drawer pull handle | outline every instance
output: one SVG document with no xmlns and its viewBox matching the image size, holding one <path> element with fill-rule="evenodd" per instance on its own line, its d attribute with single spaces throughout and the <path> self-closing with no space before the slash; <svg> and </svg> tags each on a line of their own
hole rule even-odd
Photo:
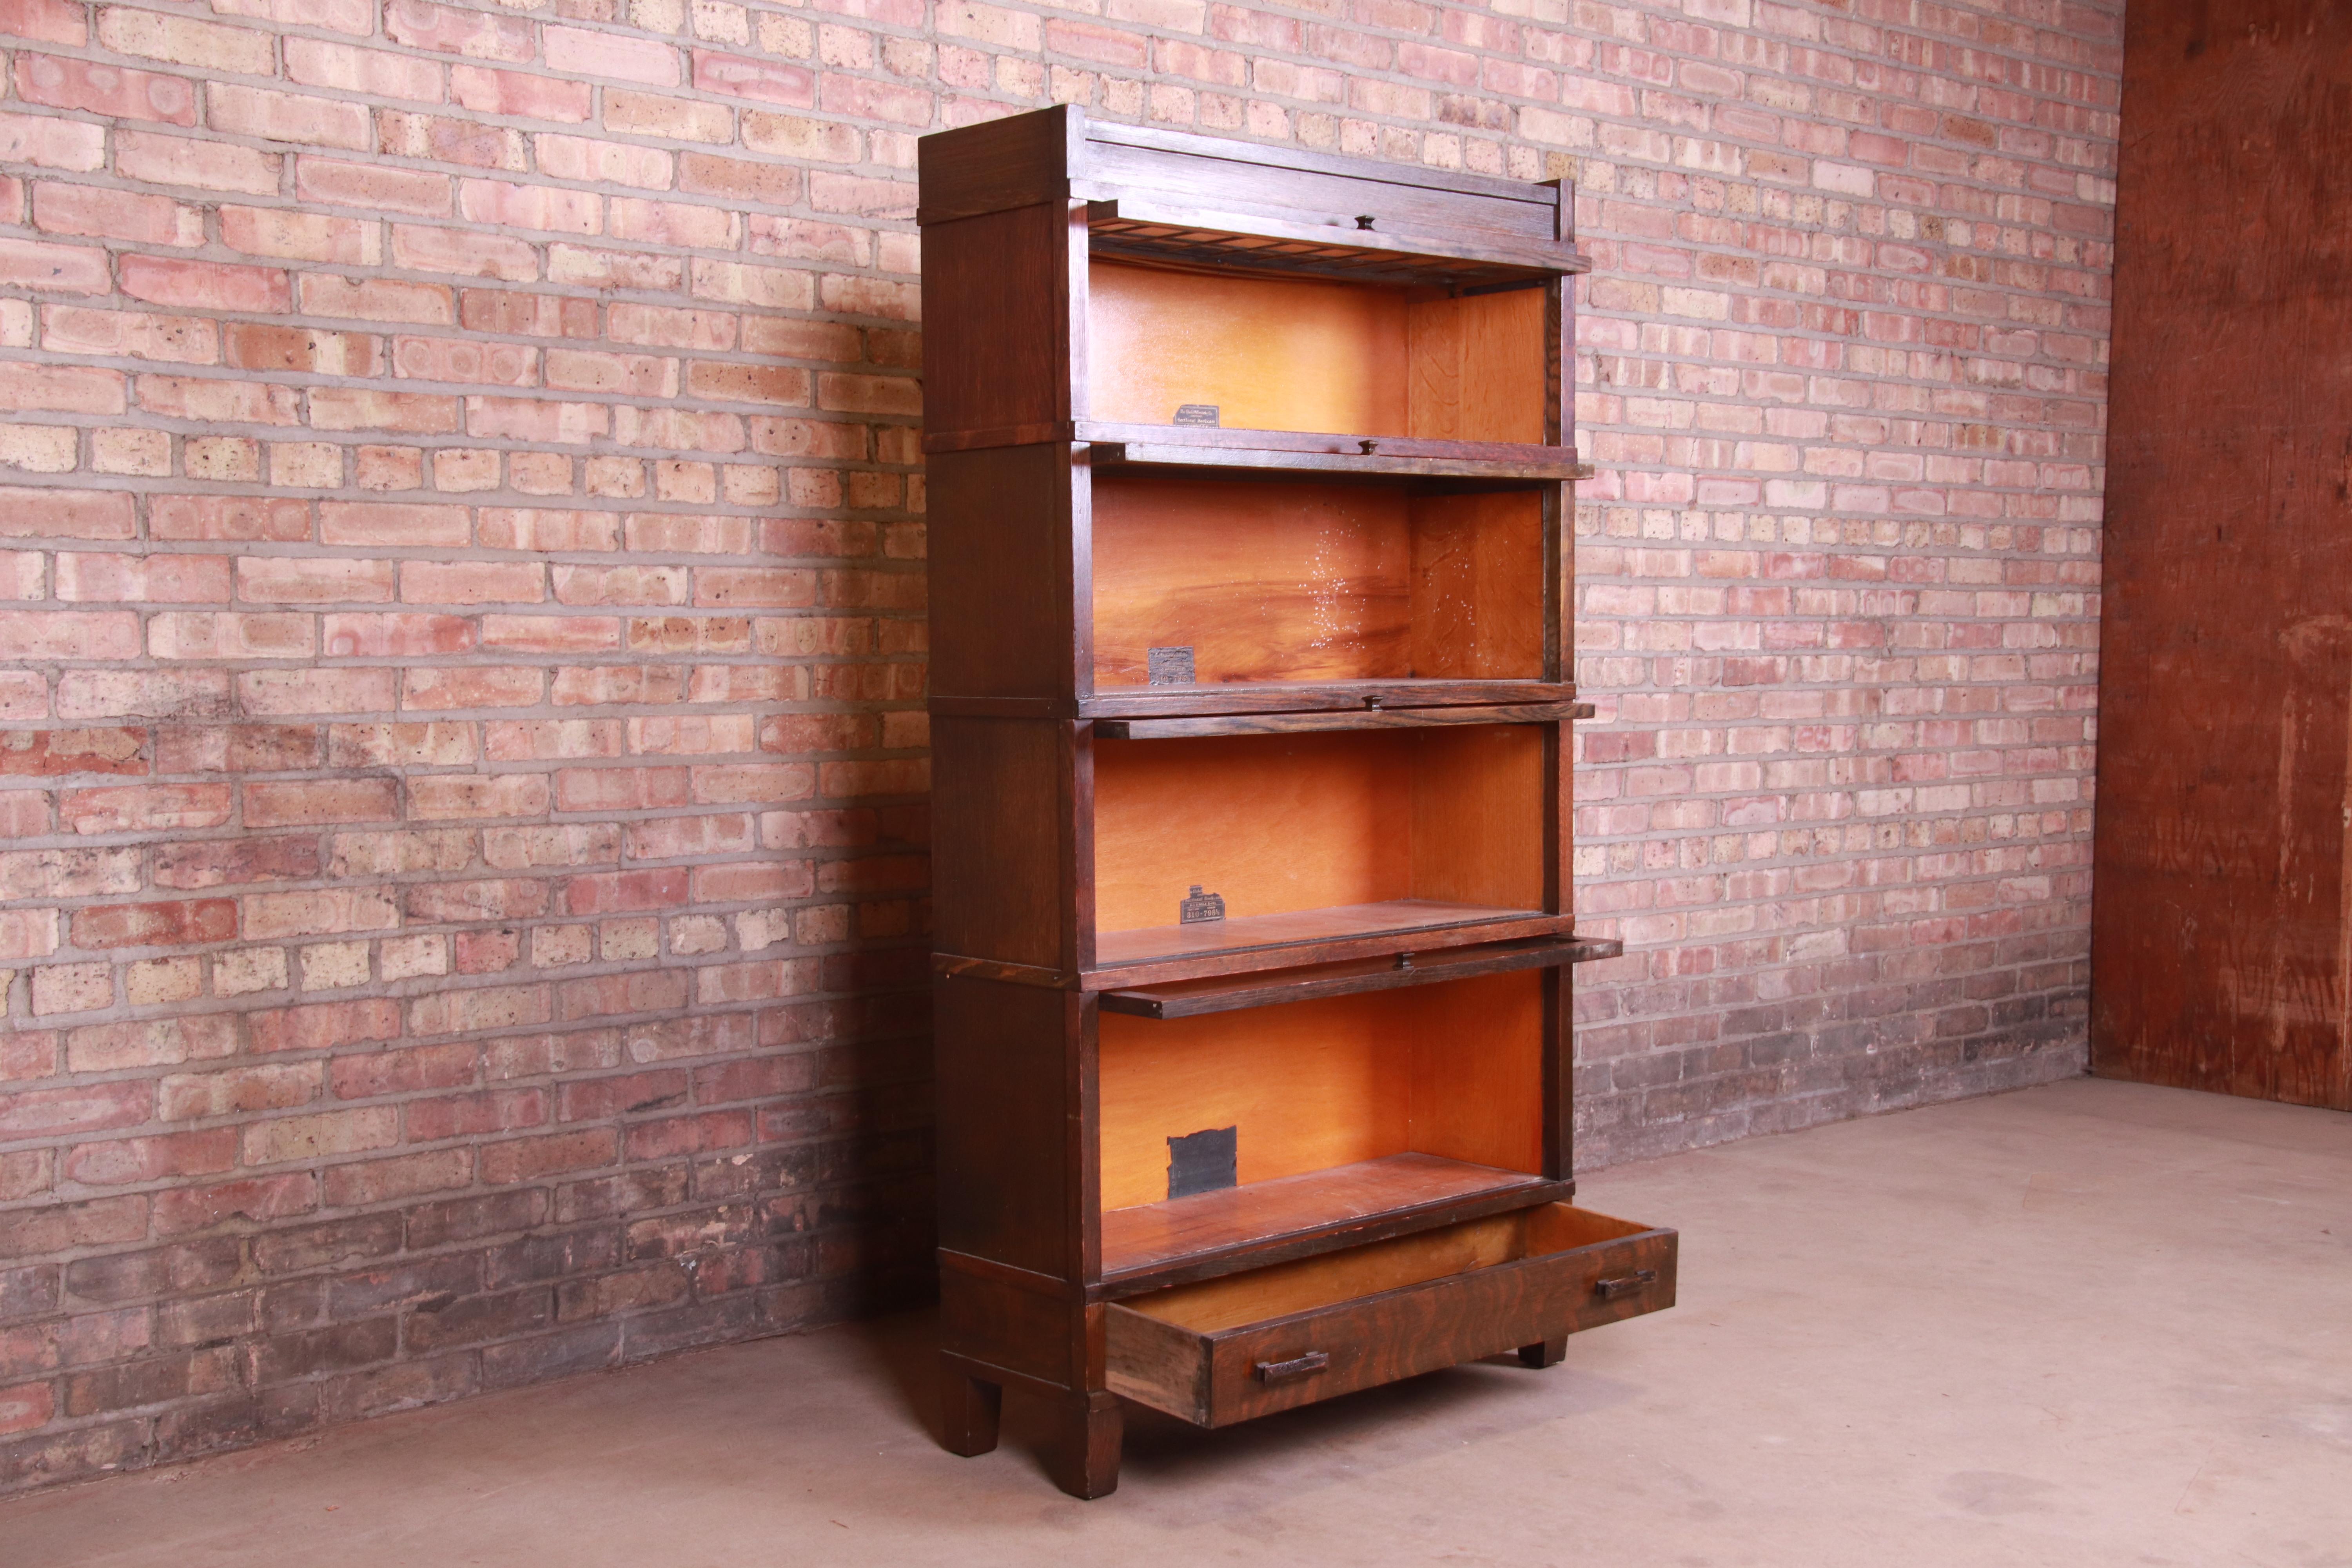
<svg viewBox="0 0 2352 1568">
<path fill-rule="evenodd" d="M 1658 1273 L 1654 1269 L 1644 1268 L 1629 1275 L 1598 1279 L 1595 1286 L 1595 1294 L 1603 1300 L 1616 1300 L 1634 1293 L 1656 1281 Z"/>
<path fill-rule="evenodd" d="M 1254 1373 L 1260 1381 L 1271 1384 L 1320 1373 L 1328 1367 L 1329 1359 L 1326 1352 L 1310 1351 L 1297 1357 L 1282 1361 L 1263 1361 L 1254 1363 Z"/>
</svg>

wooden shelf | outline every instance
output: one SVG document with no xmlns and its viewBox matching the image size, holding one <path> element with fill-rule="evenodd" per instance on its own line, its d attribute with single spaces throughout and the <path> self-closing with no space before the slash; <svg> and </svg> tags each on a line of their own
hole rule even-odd
<svg viewBox="0 0 2352 1568">
<path fill-rule="evenodd" d="M 1118 740 L 1175 739 L 1199 736 L 1287 733 L 1354 729 L 1409 728 L 1471 724 L 1555 722 L 1591 717 L 1591 705 L 1567 701 L 1500 705 L 1364 710 L 1303 713 L 1262 713 L 1097 721 L 1094 731 L 1097 739 Z"/>
<path fill-rule="evenodd" d="M 1444 489 L 1511 488 L 1590 479 L 1594 469 L 1579 459 L 1573 447 L 1506 442 L 1481 442 L 1198 426 L 1136 425 L 1075 420 L 1074 438 L 1089 444 L 1090 461 L 1097 472 L 1162 472 L 1244 476 L 1274 473 L 1395 483 L 1400 480 L 1442 481 Z"/>
<path fill-rule="evenodd" d="M 1572 930 L 1573 915 L 1467 905 L 1431 900 L 1407 899 L 1097 933 L 1097 963 L 1099 969 L 1155 966 L 1166 961 L 1261 953 L 1272 949 L 1368 942 L 1371 951 L 1393 952 L 1405 944 L 1396 940 L 1411 934 L 1437 946 L 1563 934 Z M 1138 974 L 1135 981 L 1181 977 Z M 1355 953 L 1317 954 L 1318 958 L 1359 956 Z"/>
<path fill-rule="evenodd" d="M 1574 1184 L 1419 1153 L 1402 1154 L 1105 1213 L 1101 1221 L 1101 1295 L 1122 1296 L 1491 1213 L 1565 1198 Z"/>
<path fill-rule="evenodd" d="M 971 697 L 935 693 L 929 699 L 929 711 L 943 716 L 1075 719 L 1153 719 L 1171 716 L 1339 712 L 1462 706 L 1513 706 L 1574 702 L 1577 691 L 1573 684 L 1536 680 L 1397 678 L 1320 682 L 1244 682 L 1097 688 L 1094 693 L 1074 699 Z"/>
<path fill-rule="evenodd" d="M 1262 971 L 1105 991 L 1099 1003 L 1104 1010 L 1160 1020 L 1252 1008 L 1621 956 L 1623 944 L 1613 939 L 1543 939 L 1467 946 L 1423 954 L 1408 953 L 1275 971 Z"/>
<path fill-rule="evenodd" d="M 1511 679 L 1387 679 L 1313 683 L 1231 683 L 1102 688 L 1073 703 L 1070 716 L 1102 719 L 1255 712 L 1301 712 L 1572 702 L 1578 693 L 1571 683 Z"/>
</svg>

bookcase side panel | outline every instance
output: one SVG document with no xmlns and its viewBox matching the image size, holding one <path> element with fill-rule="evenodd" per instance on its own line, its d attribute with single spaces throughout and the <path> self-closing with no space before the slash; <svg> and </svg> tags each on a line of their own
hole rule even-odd
<svg viewBox="0 0 2352 1568">
<path fill-rule="evenodd" d="M 935 981 L 935 1044 L 940 1120 L 937 1136 L 940 1247 L 1055 1280 L 1076 1281 L 1084 1277 L 1082 1204 L 1093 1187 L 1080 1168 L 1078 998 L 1075 993 L 960 975 Z"/>
<path fill-rule="evenodd" d="M 931 679 L 934 696 L 1046 699 L 1072 696 L 1082 642 L 1076 594 L 1079 570 L 1073 528 L 1071 453 L 1067 444 L 1043 444 L 929 455 L 927 526 L 930 588 Z"/>
<path fill-rule="evenodd" d="M 1072 417 L 1072 353 L 1068 205 L 1057 201 L 931 224 L 923 228 L 924 394 L 926 438 L 982 432 L 1031 432 L 1027 439 L 1045 439 Z"/>
<path fill-rule="evenodd" d="M 957 955 L 1059 970 L 1074 968 L 1078 957 L 1072 950 L 1075 817 L 1066 725 L 1056 721 L 935 716 L 931 726 L 934 766 L 933 808 L 934 949 Z"/>
</svg>

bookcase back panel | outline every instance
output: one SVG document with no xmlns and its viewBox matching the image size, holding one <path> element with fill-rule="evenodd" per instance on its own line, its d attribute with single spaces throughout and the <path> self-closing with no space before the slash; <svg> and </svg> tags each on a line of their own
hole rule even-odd
<svg viewBox="0 0 2352 1568">
<path fill-rule="evenodd" d="M 1412 752 L 1375 731 L 1096 743 L 1096 904 L 1097 930 L 1115 931 L 1178 924 L 1180 902 L 1194 884 L 1223 898 L 1228 917 L 1387 900 L 1411 896 Z"/>
<path fill-rule="evenodd" d="M 1540 498 L 1532 492 L 1417 496 L 1396 485 L 1096 478 L 1093 493 L 1094 677 L 1097 689 L 1148 683 L 1151 648 L 1189 647 L 1198 683 L 1412 679 L 1542 679 L 1544 665 L 1543 519 Z"/>
<path fill-rule="evenodd" d="M 1234 1134 L 1234 1179 L 1243 1185 L 1410 1152 L 1531 1173 L 1539 1171 L 1543 980 L 1523 972 L 1393 992 L 1170 1020 L 1102 1015 L 1098 1059 L 1101 1204 L 1106 1210 L 1165 1201 L 1170 1195 L 1171 1140 L 1231 1127 Z"/>
<path fill-rule="evenodd" d="M 1209 273 L 1097 260 L 1091 264 L 1088 332 L 1089 412 L 1097 421 L 1175 424 L 1180 406 L 1213 406 L 1223 427 L 1403 436 L 1408 423 L 1407 321 L 1403 289 L 1308 279 Z"/>
<path fill-rule="evenodd" d="M 1545 348 L 1548 292 L 1539 287 L 1456 299 L 1436 289 L 1140 265 L 1095 257 L 1089 264 L 1088 412 L 1097 421 L 1164 425 L 1180 423 L 1178 410 L 1213 410 L 1222 427 L 1538 444 L 1546 440 L 1551 374 Z"/>
<path fill-rule="evenodd" d="M 1541 725 L 1469 726 L 1095 742 L 1095 901 L 1097 930 L 1110 931 L 1177 925 L 1181 904 L 1193 886 L 1222 897 L 1228 918 L 1419 898 L 1536 910 L 1543 908 L 1545 754 Z"/>
</svg>

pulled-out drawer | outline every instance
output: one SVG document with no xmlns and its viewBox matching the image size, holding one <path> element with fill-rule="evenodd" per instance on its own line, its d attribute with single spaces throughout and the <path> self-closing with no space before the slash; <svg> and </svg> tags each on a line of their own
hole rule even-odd
<svg viewBox="0 0 2352 1568">
<path fill-rule="evenodd" d="M 1108 1309 L 1108 1373 L 1110 1391 L 1203 1426 L 1216 1426 L 1543 1342 L 1674 1304 L 1677 1235 L 1556 1203 L 1129 1299 Z"/>
</svg>

